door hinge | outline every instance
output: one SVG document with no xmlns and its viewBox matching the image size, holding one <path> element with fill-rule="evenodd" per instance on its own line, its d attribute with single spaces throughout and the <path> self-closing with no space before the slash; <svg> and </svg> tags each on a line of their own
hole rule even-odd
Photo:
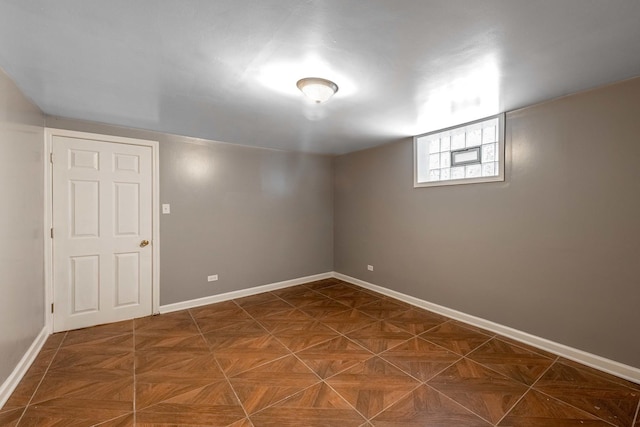
<svg viewBox="0 0 640 427">
<path fill-rule="evenodd" d="M 51 303 L 51 313 L 54 313 L 54 303 Z"/>
<path fill-rule="evenodd" d="M 53 228 L 52 227 L 50 230 L 50 236 L 53 240 L 54 234 Z"/>
<path fill-rule="evenodd" d="M 53 163 L 54 159 L 54 157 L 53 153 L 50 153 L 50 163 Z"/>
</svg>

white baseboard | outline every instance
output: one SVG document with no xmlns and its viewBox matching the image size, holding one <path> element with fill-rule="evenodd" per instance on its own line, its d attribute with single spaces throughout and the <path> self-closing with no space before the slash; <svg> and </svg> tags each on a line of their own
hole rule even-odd
<svg viewBox="0 0 640 427">
<path fill-rule="evenodd" d="M 484 319 L 420 299 L 398 292 L 355 278 L 335 272 L 333 277 L 374 291 L 394 298 L 412 305 L 482 328 L 566 358 L 636 383 L 640 384 L 640 369 L 555 342 Z"/>
<path fill-rule="evenodd" d="M 230 292 L 186 301 L 182 302 L 165 305 L 160 305 L 160 313 L 163 314 L 206 305 L 244 297 L 298 285 L 310 282 L 334 277 L 334 272 L 328 272 L 315 275 L 303 277 L 275 283 Z"/>
<path fill-rule="evenodd" d="M 9 398 L 32 364 L 41 350 L 49 335 L 48 329 L 45 325 L 33 342 L 13 371 L 0 387 L 0 408 L 2 408 Z"/>
</svg>

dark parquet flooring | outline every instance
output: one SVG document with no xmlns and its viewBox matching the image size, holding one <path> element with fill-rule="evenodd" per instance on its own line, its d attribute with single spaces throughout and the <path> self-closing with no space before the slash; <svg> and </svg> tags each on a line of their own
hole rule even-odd
<svg viewBox="0 0 640 427">
<path fill-rule="evenodd" d="M 188 310 L 52 335 L 0 414 L 1 426 L 211 426 L 254 427 L 321 426 L 608 426 L 639 427 L 640 386 L 549 353 L 335 279 L 326 280 Z"/>
</svg>

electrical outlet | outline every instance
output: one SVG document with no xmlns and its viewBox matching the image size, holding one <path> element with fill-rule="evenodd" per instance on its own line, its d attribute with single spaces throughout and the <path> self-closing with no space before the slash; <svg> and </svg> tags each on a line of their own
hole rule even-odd
<svg viewBox="0 0 640 427">
<path fill-rule="evenodd" d="M 367 265 L 367 270 L 369 271 L 373 271 L 374 269 L 375 268 L 371 265 Z"/>
<path fill-rule="evenodd" d="M 207 277 L 207 281 L 210 282 L 216 281 L 218 280 L 218 276 L 217 274 L 215 275 L 210 275 Z"/>
</svg>

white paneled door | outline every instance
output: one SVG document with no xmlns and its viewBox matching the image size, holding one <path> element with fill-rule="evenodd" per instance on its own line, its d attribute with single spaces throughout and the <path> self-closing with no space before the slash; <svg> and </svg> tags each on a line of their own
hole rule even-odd
<svg viewBox="0 0 640 427">
<path fill-rule="evenodd" d="M 66 137 L 54 135 L 52 139 L 53 265 L 53 298 L 54 304 L 53 325 L 54 331 L 62 331 L 150 315 L 152 311 L 152 217 L 152 147 Z"/>
</svg>

